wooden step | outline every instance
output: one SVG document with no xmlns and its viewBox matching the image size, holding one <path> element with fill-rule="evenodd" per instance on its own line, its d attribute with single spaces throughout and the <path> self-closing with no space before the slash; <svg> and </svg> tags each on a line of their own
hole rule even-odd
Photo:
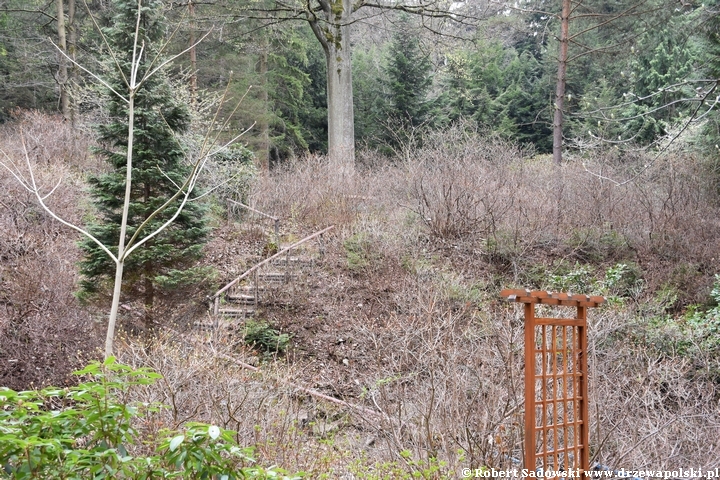
<svg viewBox="0 0 720 480">
<path fill-rule="evenodd" d="M 284 256 L 281 256 L 270 261 L 269 264 L 275 266 L 283 266 L 287 263 L 288 265 L 293 267 L 310 266 L 314 265 L 315 261 L 313 257 L 290 257 L 289 259 Z M 265 259 L 261 257 L 256 257 L 249 263 L 259 263 Z"/>
<path fill-rule="evenodd" d="M 260 291 L 264 291 L 265 287 L 261 285 L 256 287 L 254 285 L 250 284 L 246 284 L 246 285 L 235 286 L 231 288 L 231 290 L 246 291 L 252 291 L 256 289 L 256 288 Z"/>
<path fill-rule="evenodd" d="M 276 271 L 274 272 L 269 272 L 263 273 L 258 275 L 258 281 L 266 282 L 271 283 L 283 283 L 290 280 L 297 278 L 297 274 Z"/>
<path fill-rule="evenodd" d="M 257 301 L 256 296 L 249 294 L 243 294 L 235 292 L 228 292 L 225 298 L 229 301 L 236 304 L 247 305 L 254 305 Z"/>
<path fill-rule="evenodd" d="M 291 265 L 298 265 L 307 266 L 312 265 L 314 261 L 312 258 L 302 257 L 293 257 L 287 258 L 282 256 L 272 260 L 270 263 L 274 265 L 284 265 L 287 263 Z"/>
<path fill-rule="evenodd" d="M 239 317 L 242 318 L 254 316 L 255 312 L 255 309 L 251 307 L 233 306 L 224 306 L 218 309 L 218 314 L 226 317 L 237 318 Z"/>
</svg>

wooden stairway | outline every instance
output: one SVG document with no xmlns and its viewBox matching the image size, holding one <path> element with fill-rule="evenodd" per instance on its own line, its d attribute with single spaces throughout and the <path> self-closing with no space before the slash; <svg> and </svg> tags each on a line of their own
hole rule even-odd
<svg viewBox="0 0 720 480">
<path fill-rule="evenodd" d="M 303 275 L 309 274 L 316 262 L 318 257 L 322 257 L 322 247 L 315 252 L 305 248 L 298 248 L 314 238 L 318 238 L 334 227 L 331 226 L 290 245 L 282 246 L 279 252 L 266 259 L 255 259 L 255 265 L 220 290 L 210 298 L 212 302 L 211 309 L 212 315 L 208 318 L 194 323 L 194 328 L 203 330 L 232 327 L 256 315 L 264 297 L 273 291 L 285 289 L 293 281 Z"/>
</svg>

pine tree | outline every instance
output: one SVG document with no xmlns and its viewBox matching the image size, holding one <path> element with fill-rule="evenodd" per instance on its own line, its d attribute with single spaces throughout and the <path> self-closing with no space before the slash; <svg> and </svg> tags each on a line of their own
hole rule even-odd
<svg viewBox="0 0 720 480">
<path fill-rule="evenodd" d="M 133 141 L 132 190 L 126 239 L 133 237 L 144 222 L 136 240 L 141 239 L 167 221 L 179 205 L 180 199 L 157 215 L 151 215 L 176 193 L 187 177 L 190 168 L 185 161 L 185 153 L 177 135 L 188 129 L 190 120 L 189 110 L 176 100 L 167 77 L 158 72 L 145 81 L 135 96 Z M 203 218 L 203 209 L 195 202 L 188 202 L 173 223 L 161 233 L 147 242 L 125 261 L 123 292 L 126 298 L 143 299 L 146 326 L 151 326 L 153 306 L 158 295 L 167 293 L 175 287 L 196 281 L 201 269 L 192 267 L 199 258 L 208 231 Z M 91 192 L 97 210 L 98 222 L 90 228 L 91 232 L 116 255 L 126 177 L 126 153 L 128 142 L 128 105 L 108 92 L 106 102 L 110 116 L 110 122 L 97 128 L 100 147 L 96 152 L 106 159 L 112 168 L 111 172 L 90 178 Z M 138 4 L 135 0 L 115 0 L 111 11 L 115 13 L 104 33 L 125 76 L 129 79 Z M 81 296 L 102 292 L 111 285 L 115 264 L 94 242 L 87 240 L 80 244 L 86 256 L 80 265 L 83 278 L 81 282 Z M 160 2 L 150 1 L 141 7 L 140 37 L 143 50 L 137 78 L 142 78 L 147 70 L 157 66 L 157 48 L 164 32 L 163 13 Z M 118 72 L 108 84 L 119 91 L 127 87 Z"/>
<path fill-rule="evenodd" d="M 698 54 L 693 41 L 688 39 L 686 34 L 687 26 L 682 29 L 682 24 L 688 21 L 682 17 L 670 19 L 670 27 L 647 33 L 642 39 L 639 45 L 639 53 L 633 64 L 633 78 L 635 82 L 634 96 L 641 98 L 625 116 L 634 117 L 627 126 L 628 132 L 625 136 L 633 135 L 637 143 L 648 144 L 667 133 L 667 127 L 675 122 L 692 107 L 685 102 L 676 102 L 684 98 L 692 98 L 694 94 L 692 86 L 683 84 L 694 69 Z"/>
</svg>

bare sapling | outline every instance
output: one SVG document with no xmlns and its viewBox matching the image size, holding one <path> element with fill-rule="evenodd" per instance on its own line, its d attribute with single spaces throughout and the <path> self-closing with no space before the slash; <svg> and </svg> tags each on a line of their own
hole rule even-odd
<svg viewBox="0 0 720 480">
<path fill-rule="evenodd" d="M 108 321 L 104 354 L 106 358 L 113 355 L 113 345 L 120 300 L 124 266 L 128 258 L 139 248 L 158 235 L 174 222 L 192 198 L 192 194 L 208 159 L 227 148 L 248 131 L 242 132 L 227 142 L 218 143 L 218 134 L 213 136 L 209 129 L 198 152 L 191 161 L 191 168 L 183 184 L 176 184 L 176 191 L 159 207 L 135 229 L 133 236 L 126 240 L 133 176 L 133 152 L 135 124 L 135 102 L 137 94 L 147 81 L 204 39 L 206 35 L 185 50 L 166 59 L 160 57 L 168 47 L 169 40 L 159 48 L 156 56 L 152 58 L 143 74 L 139 75 L 146 47 L 141 35 L 142 0 L 137 1 L 137 16 L 134 33 L 129 75 L 121 68 L 120 52 L 114 51 L 93 17 L 93 20 L 114 65 L 115 73 L 121 77 L 124 89 L 113 88 L 110 83 L 68 57 L 62 49 L 58 49 L 65 59 L 73 63 L 110 91 L 114 96 L 127 105 L 127 141 L 125 186 L 119 236 L 117 240 L 117 253 L 113 253 L 111 246 L 103 243 L 86 227 L 67 221 L 54 212 L 47 202 L 62 183 L 62 178 L 52 187 L 41 185 L 37 180 L 24 138 L 22 142 L 25 165 L 22 169 L 19 163 L 13 160 L 8 153 L 0 148 L 0 165 L 6 168 L 21 185 L 35 197 L 43 209 L 55 220 L 87 237 L 113 260 L 115 267 L 112 301 Z M 167 220 L 158 227 L 149 230 L 151 221 L 170 208 L 174 209 Z M 216 131 L 221 132 L 226 126 L 227 121 Z M 211 125 L 216 125 L 217 111 Z"/>
</svg>

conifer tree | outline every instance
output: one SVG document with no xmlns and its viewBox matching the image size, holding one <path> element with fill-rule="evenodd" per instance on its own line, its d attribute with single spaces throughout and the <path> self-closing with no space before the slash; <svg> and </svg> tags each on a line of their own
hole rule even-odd
<svg viewBox="0 0 720 480">
<path fill-rule="evenodd" d="M 704 91 L 704 95 L 709 98 L 717 97 L 720 86 L 720 1 L 714 0 L 707 5 L 705 14 L 707 18 L 702 33 L 705 41 L 703 55 L 705 77 L 713 82 L 708 85 L 702 85 L 698 88 Z M 718 184 L 720 184 L 720 116 L 716 105 L 714 106 L 711 99 L 709 103 L 714 110 L 708 114 L 700 136 L 699 142 L 703 147 L 710 161 L 714 175 L 718 178 Z"/>
<path fill-rule="evenodd" d="M 142 83 L 135 95 L 132 159 L 132 184 L 126 238 L 128 242 L 137 233 L 136 242 L 155 231 L 169 219 L 180 205 L 181 198 L 157 214 L 152 215 L 181 188 L 192 168 L 185 162 L 185 153 L 177 135 L 188 129 L 190 120 L 189 110 L 176 100 L 167 77 L 161 72 L 157 72 Z M 203 219 L 203 209 L 195 202 L 188 202 L 172 224 L 144 244 L 125 261 L 123 284 L 125 298 L 142 299 L 145 306 L 145 320 L 147 328 L 153 324 L 152 313 L 156 297 L 176 287 L 195 281 L 202 270 L 192 267 L 199 258 L 208 230 Z M 124 193 L 126 186 L 127 147 L 129 143 L 128 118 L 128 104 L 109 92 L 105 101 L 110 115 L 110 122 L 98 128 L 99 143 L 103 146 L 96 152 L 108 161 L 112 171 L 90 178 L 91 192 L 97 211 L 97 222 L 88 230 L 106 246 L 116 245 L 119 236 Z M 127 88 L 125 81 L 134 74 L 131 70 L 138 6 L 137 0 L 114 0 L 112 9 L 113 15 L 103 32 L 126 79 L 115 69 L 108 85 L 119 91 Z M 162 42 L 164 16 L 160 2 L 153 0 L 141 6 L 140 33 L 141 58 L 138 64 L 137 78 L 144 78 L 146 72 L 158 66 L 158 47 Z M 81 294 L 85 296 L 111 288 L 116 264 L 94 241 L 86 240 L 80 244 L 86 256 L 81 263 Z M 117 247 L 108 247 L 117 255 Z"/>
<path fill-rule="evenodd" d="M 431 67 L 430 59 L 422 52 L 420 41 L 416 32 L 413 32 L 412 25 L 408 16 L 404 14 L 400 19 L 398 30 L 394 35 L 391 48 L 391 55 L 388 63 L 387 72 L 392 109 L 388 112 L 388 116 L 399 120 L 407 126 L 416 127 L 422 124 L 426 120 L 429 109 L 427 95 L 432 79 L 429 74 Z"/>
</svg>

